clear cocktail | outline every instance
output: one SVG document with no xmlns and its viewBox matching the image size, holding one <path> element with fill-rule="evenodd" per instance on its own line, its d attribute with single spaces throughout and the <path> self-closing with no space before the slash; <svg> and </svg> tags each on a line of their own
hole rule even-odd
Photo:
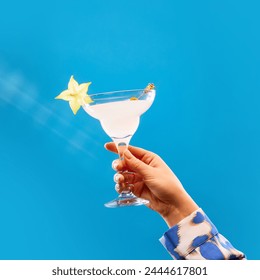
<svg viewBox="0 0 260 280">
<path fill-rule="evenodd" d="M 140 116 L 149 109 L 153 102 L 155 97 L 155 89 L 148 90 L 144 89 L 142 90 L 132 90 L 111 92 L 89 95 L 92 101 L 92 102 L 82 106 L 89 115 L 99 120 L 102 127 L 109 137 L 113 140 L 117 147 L 120 159 L 123 159 L 123 154 L 127 147 L 133 135 L 137 130 L 140 120 Z M 127 181 L 124 189 L 120 195 L 116 199 L 105 204 L 108 207 L 115 207 L 147 204 L 146 200 L 138 198 L 130 191 L 130 187 L 127 187 Z"/>
</svg>

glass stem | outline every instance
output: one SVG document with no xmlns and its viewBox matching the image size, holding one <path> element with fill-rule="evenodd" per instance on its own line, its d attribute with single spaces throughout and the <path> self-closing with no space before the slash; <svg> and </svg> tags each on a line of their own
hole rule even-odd
<svg viewBox="0 0 260 280">
<path fill-rule="evenodd" d="M 117 144 L 116 142 L 118 151 L 119 158 L 124 164 L 124 153 L 128 148 L 128 144 L 125 142 L 120 142 L 118 143 Z M 129 182 L 123 182 L 125 183 L 121 184 L 122 190 L 120 194 L 121 197 L 127 197 L 130 193 L 131 195 L 131 185 L 127 183 Z M 123 173 L 131 173 L 126 170 L 124 170 Z"/>
</svg>

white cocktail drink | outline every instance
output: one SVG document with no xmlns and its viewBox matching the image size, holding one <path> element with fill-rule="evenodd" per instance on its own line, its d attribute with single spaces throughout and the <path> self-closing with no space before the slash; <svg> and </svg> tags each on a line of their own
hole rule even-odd
<svg viewBox="0 0 260 280">
<path fill-rule="evenodd" d="M 138 127 L 141 115 L 146 111 L 147 111 L 152 104 L 153 100 L 146 99 L 148 100 L 128 100 L 112 102 L 105 103 L 93 105 L 87 105 L 83 106 L 84 110 L 90 115 L 95 118 L 99 120 L 104 130 L 113 140 L 117 144 L 123 140 L 127 146 L 132 136 L 136 131 Z"/>
</svg>

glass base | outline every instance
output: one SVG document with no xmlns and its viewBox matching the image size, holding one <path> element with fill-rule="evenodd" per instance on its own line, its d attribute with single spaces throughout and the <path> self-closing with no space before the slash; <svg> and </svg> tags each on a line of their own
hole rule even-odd
<svg viewBox="0 0 260 280">
<path fill-rule="evenodd" d="M 107 207 L 110 208 L 114 208 L 130 206 L 138 206 L 147 204 L 150 201 L 140 198 L 136 197 L 134 194 L 130 193 L 121 193 L 117 198 L 109 202 L 104 204 L 106 208 Z"/>
</svg>

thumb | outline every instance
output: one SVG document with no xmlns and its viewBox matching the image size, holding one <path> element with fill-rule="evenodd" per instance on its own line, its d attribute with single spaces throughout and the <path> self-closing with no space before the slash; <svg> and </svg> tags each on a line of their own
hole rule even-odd
<svg viewBox="0 0 260 280">
<path fill-rule="evenodd" d="M 126 150 L 124 154 L 124 158 L 126 163 L 129 168 L 135 172 L 136 172 L 143 176 L 147 176 L 150 171 L 151 167 L 135 157 L 129 150 Z"/>
</svg>

